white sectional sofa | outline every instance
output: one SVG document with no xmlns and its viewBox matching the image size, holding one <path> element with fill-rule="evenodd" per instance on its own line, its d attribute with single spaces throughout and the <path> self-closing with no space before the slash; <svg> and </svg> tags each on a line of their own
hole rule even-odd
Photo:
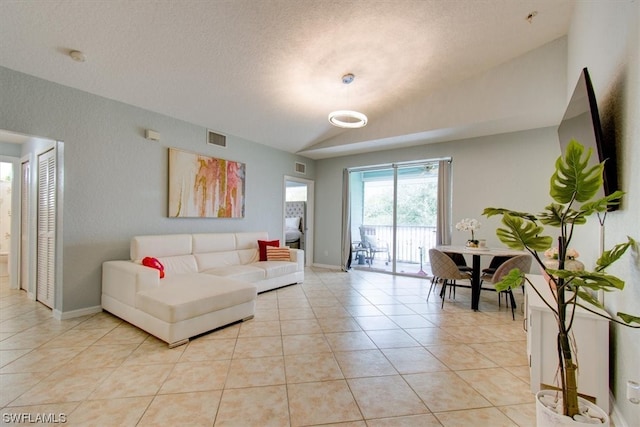
<svg viewBox="0 0 640 427">
<path fill-rule="evenodd" d="M 102 274 L 102 308 L 109 312 L 163 340 L 173 347 L 187 342 L 189 338 L 228 324 L 254 317 L 256 293 L 304 281 L 304 251 L 297 249 L 290 249 L 290 261 L 259 261 L 258 240 L 269 240 L 266 232 L 245 233 L 212 233 L 136 236 L 131 240 L 130 260 L 104 262 Z M 140 261 L 146 257 L 156 257 L 164 267 L 165 277 L 160 279 L 159 271 L 142 265 Z"/>
</svg>

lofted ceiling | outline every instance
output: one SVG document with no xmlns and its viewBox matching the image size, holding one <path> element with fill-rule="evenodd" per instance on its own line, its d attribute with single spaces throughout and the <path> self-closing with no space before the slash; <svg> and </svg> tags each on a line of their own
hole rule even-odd
<svg viewBox="0 0 640 427">
<path fill-rule="evenodd" d="M 0 1 L 0 66 L 193 123 L 223 134 L 232 135 L 311 158 L 320 158 L 373 149 L 378 139 L 371 131 L 336 129 L 327 121 L 328 112 L 338 109 L 358 109 L 369 116 L 369 126 L 384 124 L 389 117 L 444 87 L 450 87 L 566 35 L 574 0 L 222 0 L 106 1 L 52 0 L 48 1 Z M 468 123 L 452 123 L 449 129 L 394 125 L 392 135 L 384 135 L 386 148 L 443 133 L 455 135 L 455 128 L 468 128 Z M 483 131 L 498 133 L 504 130 L 485 117 Z M 87 61 L 78 63 L 69 57 L 70 50 L 83 51 Z M 345 73 L 354 73 L 355 81 L 346 87 L 340 79 Z M 535 16 L 528 21 L 526 16 L 535 11 Z M 521 123 L 523 129 L 532 124 Z"/>
</svg>

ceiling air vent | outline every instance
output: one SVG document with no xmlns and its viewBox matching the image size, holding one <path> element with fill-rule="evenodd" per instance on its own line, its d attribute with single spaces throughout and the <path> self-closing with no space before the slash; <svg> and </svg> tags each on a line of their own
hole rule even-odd
<svg viewBox="0 0 640 427">
<path fill-rule="evenodd" d="M 207 134 L 207 142 L 208 144 L 217 146 L 222 147 L 226 147 L 226 136 L 216 133 L 208 129 Z"/>
<path fill-rule="evenodd" d="M 306 174 L 306 164 L 298 162 L 295 162 L 295 172 L 302 174 Z"/>
</svg>

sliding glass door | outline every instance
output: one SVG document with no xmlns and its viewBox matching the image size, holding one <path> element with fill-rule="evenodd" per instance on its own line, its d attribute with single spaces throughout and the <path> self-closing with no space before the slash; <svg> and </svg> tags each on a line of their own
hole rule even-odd
<svg viewBox="0 0 640 427">
<path fill-rule="evenodd" d="M 419 165 L 397 166 L 397 213 L 395 230 L 396 238 L 396 267 L 398 273 L 425 275 L 425 263 L 428 259 L 428 249 L 435 246 L 437 210 L 437 188 L 438 166 L 436 162 Z"/>
<path fill-rule="evenodd" d="M 371 268 L 388 271 L 393 271 L 393 225 L 395 213 L 394 204 L 394 180 L 395 168 L 391 167 L 370 170 L 351 172 L 351 209 L 352 241 L 356 246 L 351 266 Z"/>
<path fill-rule="evenodd" d="M 379 167 L 354 170 L 350 171 L 350 191 L 352 251 L 352 267 L 413 275 L 425 275 L 425 265 L 429 248 L 435 246 L 436 236 L 438 184 L 438 161 L 428 161 L 418 163 L 396 164 Z"/>
</svg>

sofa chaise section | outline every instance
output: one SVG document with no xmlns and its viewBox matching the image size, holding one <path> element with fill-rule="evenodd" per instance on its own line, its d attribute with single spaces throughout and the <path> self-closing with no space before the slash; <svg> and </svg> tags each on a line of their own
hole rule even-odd
<svg viewBox="0 0 640 427">
<path fill-rule="evenodd" d="M 303 250 L 291 250 L 290 261 L 259 261 L 257 240 L 268 240 L 267 232 L 250 233 L 214 233 L 137 236 L 132 239 L 130 249 L 131 261 L 108 261 L 103 264 L 102 307 L 108 311 L 174 346 L 187 342 L 189 338 L 235 322 L 253 318 L 257 293 L 287 285 L 302 282 L 304 278 Z M 140 261 L 147 256 L 157 258 L 164 267 L 165 277 L 161 279 L 158 270 L 143 266 Z"/>
</svg>

